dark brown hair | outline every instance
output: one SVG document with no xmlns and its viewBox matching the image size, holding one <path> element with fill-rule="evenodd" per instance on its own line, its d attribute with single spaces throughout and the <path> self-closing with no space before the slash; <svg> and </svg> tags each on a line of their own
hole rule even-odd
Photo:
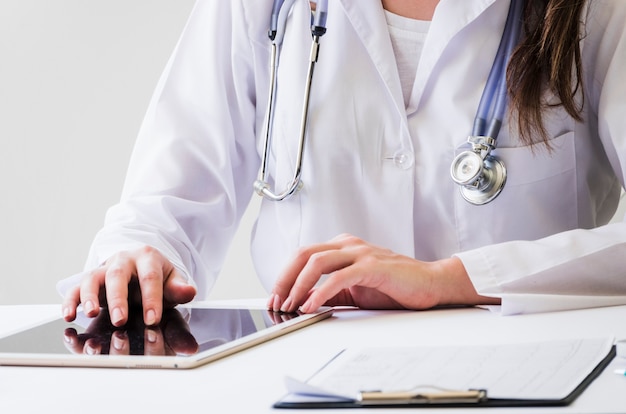
<svg viewBox="0 0 626 414">
<path fill-rule="evenodd" d="M 576 99 L 578 92 L 583 90 L 582 69 L 580 44 L 583 34 L 582 16 L 586 0 L 527 0 L 525 6 L 522 38 L 511 58 L 507 71 L 507 78 L 510 101 L 509 111 L 517 116 L 519 134 L 522 142 L 528 145 L 543 142 L 549 150 L 549 138 L 543 122 L 543 113 L 554 104 L 545 101 L 546 88 L 554 93 L 559 100 L 556 104 L 563 107 L 572 118 L 582 122 L 582 101 Z"/>
</svg>

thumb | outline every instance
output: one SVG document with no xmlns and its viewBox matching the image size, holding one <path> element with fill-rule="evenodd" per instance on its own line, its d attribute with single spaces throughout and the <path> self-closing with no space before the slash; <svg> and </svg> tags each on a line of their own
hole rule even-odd
<svg viewBox="0 0 626 414">
<path fill-rule="evenodd" d="M 171 272 L 164 284 L 164 290 L 163 295 L 165 304 L 172 306 L 189 302 L 196 296 L 197 289 L 192 279 L 189 278 L 177 269 L 174 268 Z"/>
</svg>

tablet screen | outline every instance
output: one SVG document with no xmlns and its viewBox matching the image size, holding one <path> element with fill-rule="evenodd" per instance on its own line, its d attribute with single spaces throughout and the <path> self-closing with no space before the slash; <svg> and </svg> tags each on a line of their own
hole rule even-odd
<svg viewBox="0 0 626 414">
<path fill-rule="evenodd" d="M 172 367 L 182 367 L 180 359 L 198 359 L 221 353 L 227 354 L 267 340 L 297 328 L 308 320 L 315 322 L 314 315 L 286 314 L 260 309 L 185 307 L 165 310 L 160 325 L 147 327 L 143 322 L 141 311 L 131 312 L 128 323 L 122 327 L 113 327 L 104 309 L 97 318 L 90 319 L 81 314 L 73 324 L 58 319 L 0 339 L 0 364 L 39 365 L 77 365 L 98 366 L 102 365 L 102 356 L 109 356 L 104 366 L 129 364 L 122 357 L 175 357 L 178 362 Z M 112 364 L 111 358 L 121 356 L 120 362 Z"/>
</svg>

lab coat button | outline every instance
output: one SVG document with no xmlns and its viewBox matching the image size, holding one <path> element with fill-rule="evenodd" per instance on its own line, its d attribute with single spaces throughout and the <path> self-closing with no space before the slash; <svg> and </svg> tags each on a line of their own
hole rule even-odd
<svg viewBox="0 0 626 414">
<path fill-rule="evenodd" d="M 393 160 L 394 165 L 398 168 L 402 170 L 407 170 L 413 167 L 414 163 L 414 156 L 411 152 L 404 150 L 398 150 L 393 156 L 392 160 Z"/>
</svg>

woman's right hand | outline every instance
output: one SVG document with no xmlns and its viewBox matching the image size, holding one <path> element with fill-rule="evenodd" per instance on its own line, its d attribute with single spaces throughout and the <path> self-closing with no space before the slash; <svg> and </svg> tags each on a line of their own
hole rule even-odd
<svg viewBox="0 0 626 414">
<path fill-rule="evenodd" d="M 149 326 L 158 324 L 161 320 L 164 307 L 171 307 L 191 301 L 196 295 L 196 288 L 187 282 L 186 278 L 156 249 L 148 245 L 137 250 L 117 253 L 109 259 L 101 266 L 85 274 L 79 285 L 70 288 L 63 301 L 62 307 L 63 317 L 67 322 L 75 319 L 78 306 L 82 304 L 84 314 L 89 317 L 97 317 L 101 308 L 107 308 L 113 326 L 122 326 L 127 322 L 130 306 L 142 307 L 144 323 Z"/>
</svg>

